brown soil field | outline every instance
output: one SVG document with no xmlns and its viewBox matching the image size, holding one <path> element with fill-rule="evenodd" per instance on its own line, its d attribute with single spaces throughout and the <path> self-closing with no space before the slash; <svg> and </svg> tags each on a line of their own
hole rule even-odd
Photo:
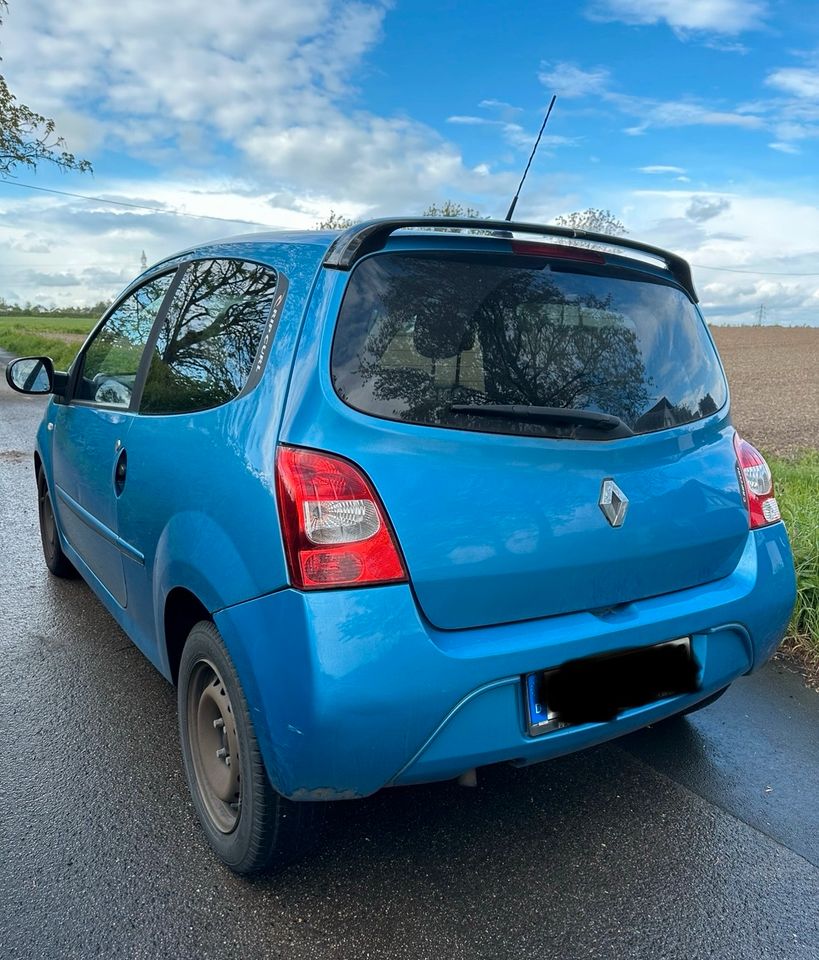
<svg viewBox="0 0 819 960">
<path fill-rule="evenodd" d="M 767 453 L 789 455 L 805 448 L 819 448 L 819 328 L 755 327 L 710 327 L 719 349 L 730 385 L 733 421 L 739 432 L 752 443 Z"/>
</svg>

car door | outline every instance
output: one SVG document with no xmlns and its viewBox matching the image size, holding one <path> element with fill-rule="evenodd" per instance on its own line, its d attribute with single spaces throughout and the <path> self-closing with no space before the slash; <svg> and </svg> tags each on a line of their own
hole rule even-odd
<svg viewBox="0 0 819 960">
<path fill-rule="evenodd" d="M 156 606 L 167 589 L 181 584 L 199 593 L 202 570 L 210 567 L 209 557 L 218 557 L 219 570 L 211 585 L 229 600 L 232 583 L 235 595 L 243 600 L 270 587 L 252 578 L 246 558 L 233 543 L 260 546 L 278 536 L 274 510 L 262 515 L 248 507 L 259 489 L 258 478 L 248 465 L 245 446 L 250 425 L 257 417 L 258 406 L 247 396 L 258 382 L 274 336 L 287 281 L 270 266 L 244 260 L 223 258 L 194 261 L 187 266 L 151 338 L 139 406 L 128 436 L 128 483 L 118 502 L 118 534 L 144 557 L 143 563 L 126 552 L 123 557 L 132 625 L 131 635 L 148 655 L 153 657 Z M 240 396 L 249 402 L 232 404 Z"/>
<path fill-rule="evenodd" d="M 55 490 L 55 507 L 65 540 L 120 607 L 128 605 L 122 554 L 132 548 L 118 536 L 117 503 L 128 473 L 126 440 L 134 415 L 132 407 L 142 355 L 173 282 L 175 270 L 151 278 L 126 295 L 110 312 L 89 339 L 73 367 L 68 402 L 58 405 L 53 432 L 53 471 Z"/>
</svg>

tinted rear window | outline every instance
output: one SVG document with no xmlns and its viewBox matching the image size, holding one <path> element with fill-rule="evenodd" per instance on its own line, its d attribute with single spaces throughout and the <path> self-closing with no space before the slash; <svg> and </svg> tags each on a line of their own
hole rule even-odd
<svg viewBox="0 0 819 960">
<path fill-rule="evenodd" d="M 727 397 L 725 382 L 713 347 L 696 308 L 679 288 L 634 271 L 515 255 L 399 253 L 377 255 L 362 261 L 352 273 L 339 315 L 332 353 L 332 375 L 336 391 L 349 406 L 380 417 L 436 426 L 550 436 L 595 436 L 571 424 L 533 423 L 465 415 L 451 410 L 457 404 L 497 404 L 565 408 L 611 414 L 639 434 L 694 421 L 721 409 Z"/>
</svg>

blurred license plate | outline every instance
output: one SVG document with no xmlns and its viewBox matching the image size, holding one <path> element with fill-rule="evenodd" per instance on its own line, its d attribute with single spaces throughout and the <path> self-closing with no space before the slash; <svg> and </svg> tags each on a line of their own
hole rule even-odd
<svg viewBox="0 0 819 960">
<path fill-rule="evenodd" d="M 558 668 L 529 674 L 524 677 L 529 735 L 535 736 L 569 725 L 612 720 L 623 711 L 669 697 L 693 692 L 698 689 L 699 666 L 693 654 L 690 638 L 684 637 L 645 648 L 638 648 L 569 661 Z"/>
</svg>

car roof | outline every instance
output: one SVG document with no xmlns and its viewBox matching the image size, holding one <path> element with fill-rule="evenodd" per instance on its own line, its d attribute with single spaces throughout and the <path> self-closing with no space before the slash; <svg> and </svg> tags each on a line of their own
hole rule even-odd
<svg viewBox="0 0 819 960">
<path fill-rule="evenodd" d="M 305 230 L 297 231 L 260 231 L 252 233 L 222 237 L 178 251 L 148 268 L 152 271 L 158 267 L 184 258 L 213 255 L 219 250 L 241 246 L 266 246 L 289 245 L 312 247 L 321 252 L 326 252 L 342 231 Z"/>
<path fill-rule="evenodd" d="M 513 235 L 539 235 L 584 247 L 591 243 L 614 249 L 619 258 L 646 255 L 662 263 L 663 270 L 668 272 L 696 303 L 698 299 L 691 275 L 690 265 L 682 258 L 666 250 L 627 238 L 549 225 L 461 218 L 386 218 L 357 224 L 343 231 L 326 230 L 266 231 L 227 237 L 189 248 L 159 262 L 144 273 L 143 277 L 186 258 L 202 258 L 241 255 L 268 262 L 272 253 L 287 250 L 291 261 L 297 259 L 302 267 L 316 267 L 320 265 L 348 271 L 361 256 L 382 248 L 395 232 L 410 230 L 415 236 L 436 234 L 440 237 L 442 228 L 450 241 L 456 235 L 473 241 L 480 234 L 512 239 Z"/>
</svg>

